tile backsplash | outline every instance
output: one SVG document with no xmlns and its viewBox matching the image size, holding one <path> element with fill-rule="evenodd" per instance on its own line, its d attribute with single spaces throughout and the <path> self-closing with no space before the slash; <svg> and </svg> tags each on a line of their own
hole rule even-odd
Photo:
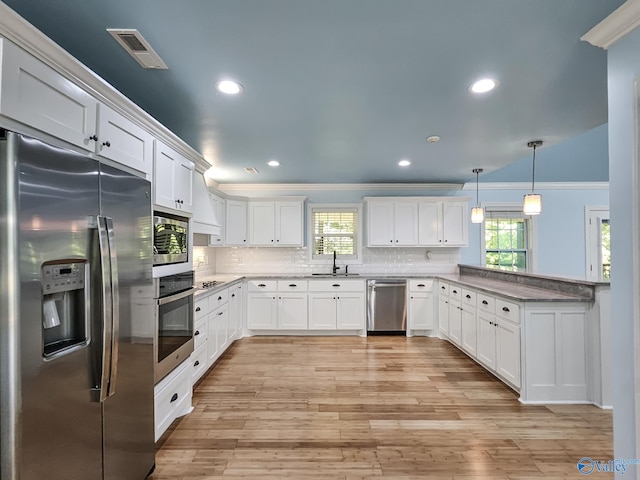
<svg viewBox="0 0 640 480">
<path fill-rule="evenodd" d="M 194 264 L 198 277 L 216 273 L 253 274 L 296 274 L 331 273 L 331 260 L 324 263 L 310 262 L 308 248 L 302 247 L 289 248 L 229 247 L 194 247 Z M 338 260 L 337 265 L 341 268 L 340 272 L 344 272 L 344 266 L 349 264 L 349 272 L 367 274 L 415 274 L 454 273 L 461 258 L 460 250 L 456 248 L 429 249 L 425 248 L 368 248 L 363 248 L 362 263 L 358 264 L 347 261 Z M 207 250 L 200 254 L 200 248 Z M 202 259 L 202 264 L 197 261 Z"/>
</svg>

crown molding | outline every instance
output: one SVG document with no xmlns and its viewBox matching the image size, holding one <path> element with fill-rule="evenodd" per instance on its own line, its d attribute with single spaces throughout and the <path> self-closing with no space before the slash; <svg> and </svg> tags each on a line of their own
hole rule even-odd
<svg viewBox="0 0 640 480">
<path fill-rule="evenodd" d="M 219 184 L 218 188 L 222 191 L 227 192 L 250 191 L 341 191 L 392 190 L 396 191 L 401 190 L 461 190 L 464 184 L 444 183 L 419 183 L 414 184 L 408 183 L 358 183 L 318 184 L 303 183 L 279 184 L 275 183 L 273 184 Z"/>
<path fill-rule="evenodd" d="M 84 65 L 0 0 L 0 36 L 4 37 L 85 90 L 99 101 L 107 105 L 195 163 L 197 170 L 204 172 L 211 166 L 200 153 L 184 142 L 180 138 Z"/>
<path fill-rule="evenodd" d="M 630 32 L 640 25 L 640 0 L 629 0 L 622 5 L 584 35 L 580 39 L 586 41 L 595 46 L 607 49 Z"/>
<path fill-rule="evenodd" d="M 535 190 L 609 190 L 609 182 L 535 182 Z M 478 184 L 479 190 L 530 190 L 531 186 L 531 182 L 481 182 Z M 476 190 L 476 182 L 469 182 L 464 185 L 462 190 Z"/>
</svg>

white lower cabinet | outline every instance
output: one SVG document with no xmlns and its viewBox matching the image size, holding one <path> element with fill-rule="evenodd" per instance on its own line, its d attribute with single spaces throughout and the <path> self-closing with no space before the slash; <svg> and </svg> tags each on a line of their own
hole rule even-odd
<svg viewBox="0 0 640 480">
<path fill-rule="evenodd" d="M 242 284 L 239 284 L 229 287 L 229 294 L 228 298 L 229 308 L 229 338 L 231 342 L 239 338 L 242 331 L 242 327 L 244 299 L 242 294 L 243 290 Z"/>
<path fill-rule="evenodd" d="M 252 280 L 247 283 L 247 328 L 250 330 L 273 330 L 277 329 L 277 281 L 265 280 Z"/>
<path fill-rule="evenodd" d="M 520 388 L 521 384 L 520 327 L 498 316 L 496 318 L 496 371 L 498 375 L 505 379 L 515 387 Z"/>
<path fill-rule="evenodd" d="M 336 279 L 334 280 L 318 280 L 309 282 L 309 306 L 308 317 L 310 330 L 365 330 L 365 280 L 348 280 Z"/>
<path fill-rule="evenodd" d="M 439 286 L 438 313 L 438 320 L 440 336 L 446 339 L 449 335 L 449 321 L 450 309 L 449 288 L 449 284 L 440 281 Z"/>
<path fill-rule="evenodd" d="M 154 400 L 155 442 L 159 439 L 175 419 L 188 413 L 192 410 L 192 377 L 191 362 L 189 358 L 170 373 L 155 386 L 154 391 Z"/>
<path fill-rule="evenodd" d="M 496 340 L 494 323 L 495 315 L 484 312 L 478 312 L 477 317 L 478 324 L 477 325 L 477 359 L 483 364 L 491 370 L 495 370 L 496 366 Z"/>
<path fill-rule="evenodd" d="M 477 344 L 477 320 L 476 293 L 470 290 L 462 289 L 462 297 L 461 330 L 461 347 L 471 356 L 475 358 L 476 356 Z"/>
<path fill-rule="evenodd" d="M 414 331 L 432 331 L 434 324 L 434 294 L 433 292 L 435 283 L 433 279 L 424 279 L 420 280 L 408 280 L 408 297 L 407 336 L 413 335 Z"/>
<path fill-rule="evenodd" d="M 458 346 L 461 346 L 462 326 L 462 314 L 461 293 L 461 289 L 459 286 L 451 285 L 449 292 L 450 293 L 449 300 L 449 319 L 448 332 L 449 340 Z"/>
</svg>

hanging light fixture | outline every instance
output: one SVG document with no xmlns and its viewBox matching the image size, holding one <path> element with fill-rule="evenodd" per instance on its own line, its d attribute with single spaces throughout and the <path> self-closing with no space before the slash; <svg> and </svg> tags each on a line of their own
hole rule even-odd
<svg viewBox="0 0 640 480">
<path fill-rule="evenodd" d="M 536 148 L 542 146 L 543 142 L 539 140 L 527 142 L 527 146 L 533 148 L 533 157 L 532 180 L 531 194 L 524 194 L 523 209 L 523 213 L 526 215 L 539 215 L 542 211 L 542 203 L 541 194 L 534 194 L 535 180 L 535 164 Z"/>
<path fill-rule="evenodd" d="M 480 206 L 479 201 L 479 174 L 483 172 L 483 169 L 477 168 L 472 170 L 476 175 L 476 206 L 472 208 L 471 213 L 471 223 L 482 223 L 484 220 L 484 208 Z"/>
</svg>

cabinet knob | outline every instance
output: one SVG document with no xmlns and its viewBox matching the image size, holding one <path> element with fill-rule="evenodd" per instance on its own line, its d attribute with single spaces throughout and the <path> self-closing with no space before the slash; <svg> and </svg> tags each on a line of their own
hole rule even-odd
<svg viewBox="0 0 640 480">
<path fill-rule="evenodd" d="M 194 364 L 195 367 L 199 366 L 200 363 L 199 360 L 196 360 Z"/>
<path fill-rule="evenodd" d="M 199 330 L 197 330 L 194 332 L 194 336 L 198 336 L 200 334 Z"/>
<path fill-rule="evenodd" d="M 454 289 L 453 292 L 455 294 L 459 293 L 457 291 L 457 290 Z"/>
<path fill-rule="evenodd" d="M 195 311 L 197 312 L 201 311 L 201 307 L 196 307 Z"/>
<path fill-rule="evenodd" d="M 442 243 L 442 240 L 439 240 L 440 243 Z"/>
<path fill-rule="evenodd" d="M 98 141 L 98 139 L 97 135 L 93 134 L 95 135 L 90 136 L 89 139 L 89 140 Z"/>
<path fill-rule="evenodd" d="M 170 404 L 171 403 L 175 402 L 178 398 L 178 394 L 176 393 L 174 393 L 170 400 Z"/>
<path fill-rule="evenodd" d="M 510 312 L 509 308 L 505 307 L 504 307 L 501 309 L 505 312 Z"/>
<path fill-rule="evenodd" d="M 483 300 L 482 303 L 484 305 L 488 305 L 488 302 L 485 300 Z"/>
<path fill-rule="evenodd" d="M 217 316 L 218 315 L 219 316 L 223 315 L 223 312 L 218 312 Z"/>
<path fill-rule="evenodd" d="M 111 145 L 109 141 L 105 141 L 107 142 L 103 142 L 102 145 L 106 147 L 110 147 Z"/>
<path fill-rule="evenodd" d="M 274 242 L 273 238 L 271 241 L 272 242 Z"/>
<path fill-rule="evenodd" d="M 471 299 L 471 295 L 467 294 L 466 297 L 467 299 Z"/>
<path fill-rule="evenodd" d="M 220 301 L 222 300 L 222 298 L 220 295 L 217 300 Z"/>
<path fill-rule="evenodd" d="M 233 298 L 236 296 L 234 292 L 231 296 Z"/>
<path fill-rule="evenodd" d="M 445 286 L 441 286 L 441 289 L 444 290 L 447 288 Z"/>
</svg>

